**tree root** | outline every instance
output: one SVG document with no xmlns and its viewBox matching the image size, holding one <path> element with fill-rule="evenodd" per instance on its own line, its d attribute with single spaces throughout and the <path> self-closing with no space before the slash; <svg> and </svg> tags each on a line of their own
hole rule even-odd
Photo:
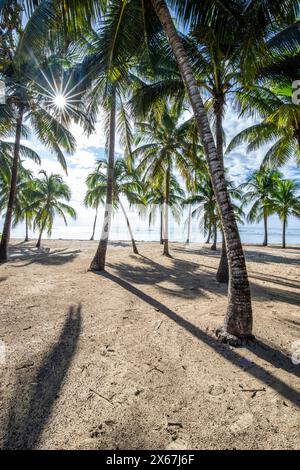
<svg viewBox="0 0 300 470">
<path fill-rule="evenodd" d="M 216 333 L 217 339 L 222 343 L 228 344 L 235 347 L 241 347 L 247 345 L 251 342 L 255 341 L 255 336 L 251 334 L 242 335 L 238 336 L 233 335 L 224 330 L 224 327 L 222 327 L 217 329 L 215 333 Z"/>
</svg>

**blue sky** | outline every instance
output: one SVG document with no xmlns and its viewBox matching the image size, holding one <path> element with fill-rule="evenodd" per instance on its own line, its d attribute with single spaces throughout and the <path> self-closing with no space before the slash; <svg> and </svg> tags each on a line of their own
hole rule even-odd
<svg viewBox="0 0 300 470">
<path fill-rule="evenodd" d="M 73 125 L 72 131 L 77 141 L 77 149 L 74 155 L 67 156 L 68 170 L 67 177 L 55 157 L 38 142 L 34 140 L 25 143 L 37 151 L 42 159 L 42 168 L 49 173 L 61 173 L 72 190 L 72 198 L 71 205 L 76 209 L 78 216 L 76 221 L 70 221 L 68 229 L 64 229 L 63 220 L 57 219 L 54 226 L 53 237 L 80 238 L 89 238 L 94 218 L 94 211 L 83 207 L 83 200 L 86 189 L 85 182 L 87 176 L 94 166 L 95 161 L 104 155 L 104 148 L 106 138 L 104 134 L 101 115 L 98 120 L 95 133 L 88 137 L 84 134 L 79 125 Z M 244 181 L 252 171 L 258 168 L 267 148 L 251 153 L 246 151 L 246 146 L 242 146 L 226 157 L 226 165 L 228 169 L 229 177 L 237 183 Z M 229 107 L 224 122 L 227 144 L 238 132 L 254 123 L 251 119 L 239 119 L 238 115 Z M 112 228 L 115 239 L 126 237 L 122 213 L 115 214 Z M 147 228 L 147 221 L 139 219 L 135 210 L 131 208 L 130 215 L 134 231 L 142 233 Z M 282 171 L 286 177 L 300 179 L 300 172 L 294 162 L 290 162 Z M 280 229 L 281 225 L 276 216 L 270 219 L 270 228 Z M 25 166 L 37 174 L 40 168 L 31 161 L 26 161 Z M 18 226 L 13 232 L 13 236 L 22 237 L 24 232 L 24 226 Z M 300 220 L 290 220 L 289 229 L 300 229 Z M 97 228 L 98 236 L 100 232 L 102 213 L 100 213 Z M 115 150 L 122 155 L 122 149 L 118 141 Z M 171 229 L 177 230 L 175 222 L 171 222 Z M 196 220 L 195 225 L 194 230 L 198 230 Z M 177 233 L 174 238 L 180 237 Z"/>
</svg>

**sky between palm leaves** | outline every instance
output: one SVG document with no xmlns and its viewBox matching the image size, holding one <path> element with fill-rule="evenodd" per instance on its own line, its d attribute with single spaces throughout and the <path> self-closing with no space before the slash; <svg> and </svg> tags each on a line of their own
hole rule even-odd
<svg viewBox="0 0 300 470">
<path fill-rule="evenodd" d="M 63 220 L 56 219 L 53 234 L 61 237 L 63 232 L 72 238 L 76 238 L 77 234 L 85 238 L 89 238 L 94 216 L 93 210 L 83 207 L 83 201 L 86 188 L 85 181 L 87 176 L 94 168 L 95 160 L 104 156 L 105 137 L 102 124 L 102 118 L 100 114 L 95 132 L 88 138 L 83 132 L 79 125 L 73 125 L 72 131 L 77 141 L 77 150 L 74 155 L 67 157 L 68 169 L 68 176 L 64 175 L 64 179 L 72 190 L 72 199 L 70 204 L 74 207 L 78 215 L 77 221 L 69 221 L 69 227 L 65 232 Z M 226 157 L 226 165 L 229 171 L 229 176 L 233 181 L 240 183 L 244 181 L 254 169 L 258 169 L 267 148 L 263 147 L 254 152 L 246 152 L 246 145 L 242 145 Z M 224 119 L 227 143 L 240 131 L 254 123 L 251 118 L 239 118 L 237 114 L 232 108 L 228 107 L 225 120 Z M 30 140 L 30 146 L 36 150 L 42 158 L 42 168 L 49 172 L 62 174 L 62 169 L 55 157 L 37 142 Z M 300 171 L 292 162 L 281 170 L 285 177 L 300 180 Z M 147 227 L 147 221 L 138 220 L 137 211 L 133 209 L 129 212 L 134 230 L 142 226 Z M 40 169 L 36 164 L 28 160 L 23 164 L 37 174 Z M 114 217 L 113 225 L 118 231 L 118 221 L 120 217 L 120 225 L 123 225 L 122 213 L 117 212 Z M 24 229 L 22 224 L 14 229 L 13 236 L 23 237 Z M 273 216 L 270 221 L 270 226 L 279 229 L 281 225 L 277 217 Z M 290 218 L 289 228 L 300 228 L 300 220 Z M 116 151 L 122 156 L 123 149 L 118 141 Z M 96 234 L 96 238 L 99 238 L 100 228 Z"/>
</svg>

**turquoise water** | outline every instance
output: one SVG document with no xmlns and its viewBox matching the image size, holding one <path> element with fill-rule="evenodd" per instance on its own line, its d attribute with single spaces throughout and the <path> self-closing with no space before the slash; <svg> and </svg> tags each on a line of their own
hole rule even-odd
<svg viewBox="0 0 300 470">
<path fill-rule="evenodd" d="M 57 226 L 53 228 L 52 239 L 72 239 L 89 240 L 91 236 L 92 226 L 78 226 Z M 261 244 L 263 240 L 263 228 L 258 226 L 253 226 L 243 226 L 239 228 L 242 242 L 249 244 Z M 159 238 L 159 227 L 148 228 L 146 223 L 133 224 L 133 230 L 136 240 L 143 241 L 157 241 Z M 125 224 L 122 223 L 118 224 L 113 221 L 110 236 L 111 240 L 129 240 L 129 235 Z M 185 242 L 186 240 L 187 232 L 186 228 L 179 227 L 170 225 L 169 234 L 170 241 Z M 300 244 L 300 228 L 293 228 L 288 227 L 286 234 L 287 243 L 292 244 Z M 281 244 L 281 226 L 276 227 L 270 227 L 269 232 L 269 243 L 274 244 Z M 191 232 L 190 241 L 195 242 L 202 243 L 205 239 L 197 226 L 193 226 Z M 19 226 L 15 229 L 12 234 L 15 238 L 24 238 L 24 227 Z M 97 226 L 95 239 L 99 239 L 100 236 L 101 222 Z M 219 233 L 217 241 L 221 241 L 221 237 Z M 32 232 L 30 236 L 35 236 Z"/>
</svg>

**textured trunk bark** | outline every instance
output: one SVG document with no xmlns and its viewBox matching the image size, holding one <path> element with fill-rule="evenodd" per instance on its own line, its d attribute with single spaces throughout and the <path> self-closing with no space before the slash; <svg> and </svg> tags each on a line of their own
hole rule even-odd
<svg viewBox="0 0 300 470">
<path fill-rule="evenodd" d="M 229 271 L 227 255 L 225 240 L 224 234 L 222 230 L 222 246 L 221 257 L 216 277 L 217 281 L 221 283 L 228 283 L 229 281 Z"/>
<path fill-rule="evenodd" d="M 160 209 L 160 244 L 163 245 L 163 206 L 161 206 Z"/>
<path fill-rule="evenodd" d="M 187 237 L 186 244 L 189 244 L 190 242 L 191 223 L 192 213 L 192 208 L 190 203 L 189 207 L 188 222 L 188 226 Z"/>
<path fill-rule="evenodd" d="M 284 219 L 283 222 L 282 238 L 282 248 L 286 248 L 286 219 Z"/>
<path fill-rule="evenodd" d="M 218 224 L 214 223 L 213 230 L 213 243 L 211 247 L 212 252 L 213 251 L 216 251 L 217 247 L 217 225 Z"/>
<path fill-rule="evenodd" d="M 166 34 L 170 45 L 175 56 L 190 99 L 198 131 L 203 144 L 213 186 L 220 212 L 226 243 L 227 252 L 229 259 L 230 278 L 229 283 L 229 301 L 223 327 L 216 332 L 221 341 L 226 341 L 234 345 L 240 344 L 244 340 L 252 339 L 252 315 L 251 298 L 245 259 L 237 226 L 226 185 L 225 176 L 217 154 L 216 148 L 203 102 L 186 52 L 172 20 L 170 13 L 164 0 L 151 0 L 154 8 Z"/>
<path fill-rule="evenodd" d="M 132 244 L 133 251 L 135 254 L 139 254 L 134 238 L 130 223 L 124 207 L 121 201 L 119 199 L 119 203 L 125 218 L 128 229 Z"/>
<path fill-rule="evenodd" d="M 205 243 L 205 244 L 209 244 L 210 243 L 211 235 L 211 225 L 210 223 L 209 228 L 207 239 Z"/>
<path fill-rule="evenodd" d="M 267 223 L 268 221 L 266 212 L 264 210 L 264 237 L 263 246 L 267 246 L 268 244 L 268 227 Z"/>
<path fill-rule="evenodd" d="M 24 242 L 28 242 L 29 240 L 29 230 L 28 226 L 29 226 L 28 220 L 28 216 L 26 214 L 25 219 L 25 238 Z"/>
<path fill-rule="evenodd" d="M 169 249 L 168 238 L 169 226 L 168 228 L 169 218 L 169 207 L 170 185 L 170 167 L 168 166 L 165 177 L 165 188 L 164 209 L 164 220 L 163 241 L 163 255 L 168 256 L 170 256 Z"/>
<path fill-rule="evenodd" d="M 37 241 L 36 248 L 40 248 L 41 246 L 42 235 L 44 230 L 44 225 L 41 229 L 38 240 Z"/>
<path fill-rule="evenodd" d="M 95 217 L 93 226 L 93 230 L 92 235 L 90 239 L 91 241 L 94 240 L 96 226 L 98 214 L 98 207 L 97 205 L 96 210 Z"/>
<path fill-rule="evenodd" d="M 104 218 L 100 241 L 95 255 L 90 266 L 90 269 L 96 271 L 101 271 L 105 269 L 105 265 L 108 241 L 112 212 L 113 190 L 114 163 L 115 153 L 115 136 L 116 114 L 116 93 L 114 89 L 112 96 L 110 115 L 109 142 L 108 168 L 107 171 L 107 183 L 106 200 Z"/>
<path fill-rule="evenodd" d="M 225 171 L 224 159 L 223 146 L 223 118 L 224 98 L 223 94 L 216 97 L 215 102 L 214 111 L 216 119 L 216 148 L 218 157 L 220 162 L 222 166 L 223 171 Z M 222 244 L 221 255 L 218 270 L 216 276 L 217 281 L 221 283 L 229 283 L 229 271 L 227 253 L 225 239 L 223 229 L 222 231 Z"/>
<path fill-rule="evenodd" d="M 0 263 L 6 262 L 8 259 L 8 245 L 10 240 L 10 236 L 12 220 L 15 199 L 17 182 L 20 148 L 21 132 L 23 119 L 24 109 L 22 105 L 19 109 L 18 116 L 16 124 L 15 145 L 14 150 L 14 154 L 11 171 L 11 181 L 9 197 L 7 209 L 4 222 L 0 246 Z"/>
</svg>

